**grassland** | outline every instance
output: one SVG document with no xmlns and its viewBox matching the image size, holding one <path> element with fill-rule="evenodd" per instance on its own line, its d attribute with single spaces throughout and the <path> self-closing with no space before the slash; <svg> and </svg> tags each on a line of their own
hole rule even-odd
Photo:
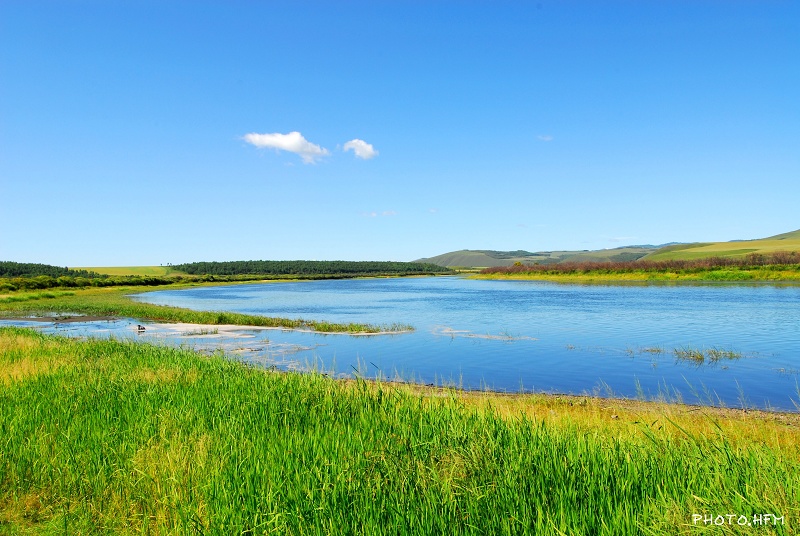
<svg viewBox="0 0 800 536">
<path fill-rule="evenodd" d="M 103 317 L 127 317 L 164 322 L 183 322 L 201 324 L 226 324 L 311 330 L 323 332 L 360 334 L 366 333 L 397 332 L 413 330 L 411 326 L 398 324 L 383 326 L 356 323 L 342 324 L 311 320 L 278 318 L 227 312 L 195 311 L 183 308 L 142 303 L 129 299 L 131 294 L 158 289 L 145 287 L 125 287 L 106 287 L 69 290 L 56 290 L 0 294 L 0 317 L 71 315 L 78 314 Z"/>
<path fill-rule="evenodd" d="M 713 257 L 743 257 L 749 254 L 769 255 L 781 251 L 800 251 L 800 230 L 790 232 L 763 239 L 722 242 L 718 242 L 683 244 L 664 247 L 643 257 L 642 260 L 651 261 L 687 260 Z"/>
<path fill-rule="evenodd" d="M 179 275 L 183 273 L 169 266 L 129 266 L 127 267 L 88 267 L 74 268 L 77 270 L 83 270 L 103 275 L 118 276 L 161 277 Z"/>
<path fill-rule="evenodd" d="M 796 534 L 800 510 L 800 420 L 797 415 L 759 414 L 595 399 L 471 394 L 398 385 L 334 381 L 317 374 L 275 373 L 250 369 L 217 356 L 206 357 L 184 350 L 113 341 L 63 339 L 14 328 L 3 328 L 0 337 L 0 534 L 545 534 L 692 534 L 699 533 Z M 695 522 L 695 516 L 737 515 L 724 529 Z M 738 527 L 737 518 L 767 520 L 764 525 Z"/>
</svg>

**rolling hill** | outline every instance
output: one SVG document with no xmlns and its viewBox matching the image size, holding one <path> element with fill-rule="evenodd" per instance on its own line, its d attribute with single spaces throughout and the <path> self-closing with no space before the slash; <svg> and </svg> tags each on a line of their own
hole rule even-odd
<svg viewBox="0 0 800 536">
<path fill-rule="evenodd" d="M 436 264 L 441 266 L 479 268 L 510 266 L 517 262 L 524 264 L 550 264 L 568 261 L 594 261 L 598 262 L 609 261 L 632 261 L 643 257 L 657 250 L 660 246 L 629 246 L 611 249 L 574 251 L 552 251 L 530 252 L 522 250 L 512 251 L 477 250 L 463 250 L 451 252 L 429 258 L 421 259 L 416 261 Z"/>
<path fill-rule="evenodd" d="M 773 253 L 777 251 L 800 251 L 800 229 L 798 230 L 761 239 L 720 242 L 697 243 L 670 245 L 652 252 L 641 259 L 654 261 L 679 259 L 684 260 L 712 257 L 741 257 L 751 253 L 762 254 Z"/>
<path fill-rule="evenodd" d="M 795 231 L 760 239 L 719 242 L 685 243 L 670 243 L 657 246 L 641 245 L 591 251 L 549 251 L 531 252 L 523 250 L 511 251 L 477 250 L 459 250 L 428 258 L 419 259 L 415 262 L 426 262 L 448 267 L 481 268 L 510 266 L 517 262 L 524 264 L 546 264 L 572 261 L 577 262 L 589 262 L 650 260 L 654 261 L 667 260 L 687 260 L 712 257 L 742 257 L 750 253 L 765 254 L 781 251 L 800 251 L 800 229 Z"/>
</svg>

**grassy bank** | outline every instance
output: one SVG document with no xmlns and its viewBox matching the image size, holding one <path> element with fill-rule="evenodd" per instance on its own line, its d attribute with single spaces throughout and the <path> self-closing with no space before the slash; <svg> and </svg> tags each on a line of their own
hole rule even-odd
<svg viewBox="0 0 800 536">
<path fill-rule="evenodd" d="M 0 534 L 186 533 L 239 534 L 662 534 L 703 533 L 715 528 L 693 523 L 693 515 L 783 516 L 782 520 L 744 529 L 761 534 L 795 534 L 800 510 L 800 435 L 797 416 L 688 411 L 614 401 L 460 394 L 409 387 L 333 381 L 318 375 L 273 373 L 250 369 L 219 357 L 204 357 L 189 351 L 122 342 L 70 340 L 7 327 L 0 332 Z"/>
<path fill-rule="evenodd" d="M 411 326 L 398 324 L 383 326 L 356 323 L 342 324 L 311 320 L 278 318 L 227 312 L 210 312 L 136 302 L 129 298 L 130 294 L 159 289 L 144 287 L 129 288 L 123 287 L 75 289 L 70 291 L 58 290 L 31 292 L 14 292 L 0 295 L 0 317 L 16 317 L 33 315 L 80 314 L 96 316 L 129 317 L 164 322 L 182 322 L 202 324 L 226 324 L 313 330 L 323 332 L 348 333 L 378 333 L 388 331 L 398 332 L 412 330 Z"/>
<path fill-rule="evenodd" d="M 523 280 L 587 283 L 620 282 L 732 282 L 800 282 L 800 270 L 738 270 L 718 270 L 699 273 L 687 273 L 665 272 L 659 273 L 647 271 L 617 272 L 602 273 L 598 272 L 553 272 L 479 273 L 469 277 L 474 279 Z"/>
</svg>

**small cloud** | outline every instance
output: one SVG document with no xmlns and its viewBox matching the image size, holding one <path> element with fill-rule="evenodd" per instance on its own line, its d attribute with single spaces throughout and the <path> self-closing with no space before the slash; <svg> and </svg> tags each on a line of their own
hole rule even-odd
<svg viewBox="0 0 800 536">
<path fill-rule="evenodd" d="M 638 237 L 630 236 L 623 236 L 621 237 L 614 237 L 608 238 L 608 241 L 615 243 L 624 242 L 636 239 Z"/>
<path fill-rule="evenodd" d="M 249 133 L 242 137 L 247 142 L 259 148 L 270 148 L 281 151 L 291 152 L 299 155 L 305 163 L 314 163 L 319 159 L 330 154 L 328 150 L 310 142 L 304 138 L 300 132 L 294 131 L 287 134 L 275 133 L 267 133 L 263 134 L 255 133 Z"/>
<path fill-rule="evenodd" d="M 528 228 L 527 224 L 519 223 L 515 225 L 517 226 L 515 227 L 522 228 Z"/>
<path fill-rule="evenodd" d="M 343 147 L 344 151 L 353 150 L 355 156 L 361 159 L 372 159 L 380 153 L 370 144 L 360 139 L 354 139 L 345 143 Z"/>
<path fill-rule="evenodd" d="M 434 214 L 438 213 L 439 211 L 439 209 L 437 208 L 429 208 L 428 211 L 429 213 Z"/>
<path fill-rule="evenodd" d="M 365 217 L 369 217 L 373 218 L 379 216 L 385 217 L 389 217 L 398 215 L 397 211 L 392 210 L 380 211 L 382 212 L 375 211 L 361 212 L 361 215 Z"/>
<path fill-rule="evenodd" d="M 552 135 L 538 135 L 537 138 L 539 141 L 546 142 L 550 142 L 554 139 Z"/>
</svg>

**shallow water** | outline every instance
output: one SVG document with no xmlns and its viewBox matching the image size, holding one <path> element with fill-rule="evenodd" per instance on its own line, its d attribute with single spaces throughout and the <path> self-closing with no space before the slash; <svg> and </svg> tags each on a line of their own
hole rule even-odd
<svg viewBox="0 0 800 536">
<path fill-rule="evenodd" d="M 283 317 L 378 324 L 405 323 L 415 326 L 415 333 L 362 337 L 264 329 L 250 334 L 256 349 L 234 351 L 241 341 L 164 334 L 161 339 L 170 344 L 182 343 L 211 351 L 215 344 L 245 360 L 280 368 L 316 368 L 346 375 L 356 371 L 365 376 L 454 385 L 469 389 L 551 392 L 657 398 L 732 407 L 744 406 L 796 411 L 800 396 L 800 287 L 769 285 L 573 285 L 537 282 L 469 280 L 457 277 L 315 281 L 166 290 L 137 295 L 136 300 L 203 310 L 219 310 Z M 135 334 L 133 321 L 120 321 L 119 333 L 148 338 L 159 336 L 149 328 L 145 336 Z M 674 350 L 703 350 L 703 362 L 680 358 Z M 730 352 L 738 358 L 713 361 L 708 351 L 716 349 Z M 97 328 L 85 327 L 86 334 Z"/>
</svg>

